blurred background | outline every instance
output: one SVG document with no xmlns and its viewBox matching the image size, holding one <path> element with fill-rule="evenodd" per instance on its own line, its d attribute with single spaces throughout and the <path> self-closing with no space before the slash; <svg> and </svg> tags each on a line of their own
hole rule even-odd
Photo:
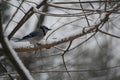
<svg viewBox="0 0 120 80">
<path fill-rule="evenodd" d="M 31 52 L 18 52 L 19 57 L 20 57 L 24 64 L 30 71 L 35 79 L 36 80 L 119 80 L 120 78 L 120 68 L 119 70 L 120 64 L 120 42 L 119 38 L 112 36 L 99 32 L 95 33 L 91 33 L 73 40 L 74 41 L 64 43 L 50 48 L 51 49 L 44 49 Z M 47 27 L 52 29 L 44 38 L 44 40 L 53 41 L 53 42 L 57 40 L 58 41 L 64 38 L 68 38 L 69 36 L 73 36 L 77 34 L 84 32 L 82 31 L 93 27 L 98 23 L 99 23 L 104 16 L 106 14 L 116 6 L 120 4 L 120 0 L 64 0 L 47 0 L 48 3 L 40 8 L 39 11 L 42 13 L 34 13 L 15 34 L 14 37 L 20 38 L 28 34 L 32 31 L 36 29 L 41 25 L 46 25 Z M 0 7 L 4 10 L 3 15 L 3 19 L 4 33 L 7 37 L 10 33 L 16 26 L 23 17 L 31 7 L 35 7 L 43 0 L 2 0 L 2 3 L 0 3 Z M 0 52 L 0 80 L 21 80 L 10 61 L 7 58 L 1 50 Z M 105 23 L 101 29 L 106 32 L 118 36 L 120 36 L 120 8 L 117 8 L 119 9 L 113 11 L 113 12 L 109 17 L 108 21 Z M 19 47 L 19 45 L 14 45 L 11 43 L 14 47 Z M 49 15 L 49 14 L 53 14 L 54 15 Z M 45 13 L 44 15 L 42 14 Z"/>
</svg>

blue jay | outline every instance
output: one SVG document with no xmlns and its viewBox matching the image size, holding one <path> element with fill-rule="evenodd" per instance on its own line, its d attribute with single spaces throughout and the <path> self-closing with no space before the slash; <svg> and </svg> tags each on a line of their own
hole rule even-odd
<svg viewBox="0 0 120 80">
<path fill-rule="evenodd" d="M 52 30 L 48 28 L 47 27 L 43 25 L 41 26 L 40 27 L 40 28 L 36 30 L 25 36 L 18 40 L 21 41 L 26 40 L 30 42 L 32 44 L 37 44 L 46 34 L 49 30 Z"/>
</svg>

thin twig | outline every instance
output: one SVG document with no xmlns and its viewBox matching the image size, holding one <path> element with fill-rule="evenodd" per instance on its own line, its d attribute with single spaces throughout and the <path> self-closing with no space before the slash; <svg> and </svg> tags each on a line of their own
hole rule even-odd
<svg viewBox="0 0 120 80">
<path fill-rule="evenodd" d="M 80 2 L 80 6 L 82 10 L 86 20 L 89 27 L 90 27 L 90 24 L 86 14 L 83 7 L 81 3 Z M 80 0 L 78 1 L 81 2 Z"/>
<path fill-rule="evenodd" d="M 8 22 L 4 30 L 4 33 L 8 27 L 10 23 L 13 19 L 19 10 L 22 5 L 24 1 L 24 0 L 20 3 L 20 5 L 19 6 L 14 13 Z"/>
<path fill-rule="evenodd" d="M 72 73 L 77 72 L 81 73 L 80 72 L 82 73 L 84 72 L 95 71 L 101 71 L 102 72 L 103 71 L 110 70 L 118 68 L 120 68 L 120 65 L 115 65 L 117 66 L 108 67 L 100 69 L 88 69 L 74 70 L 70 70 L 67 72 L 74 72 Z M 58 72 L 62 73 L 60 72 L 65 73 L 66 73 L 66 70 L 43 70 L 41 71 L 31 71 L 31 73 L 51 73 L 51 72 L 53 73 L 56 72 L 54 73 Z M 4 75 L 8 75 L 9 74 L 13 75 L 16 74 L 17 76 L 17 73 L 15 72 L 10 72 L 8 73 L 2 73 L 1 76 Z"/>
<path fill-rule="evenodd" d="M 55 32 L 61 28 L 65 26 L 75 22 L 80 20 L 82 19 L 77 19 L 73 20 L 62 25 L 56 29 L 47 36 L 46 40 Z"/>
<path fill-rule="evenodd" d="M 92 1 L 88 0 L 90 1 L 80 1 L 82 2 L 75 1 L 77 2 L 73 1 L 69 1 L 68 3 L 68 1 L 64 2 L 66 1 L 62 2 L 51 2 L 54 4 L 77 4 L 82 3 L 82 4 L 86 3 L 84 4 L 89 3 L 101 3 L 99 2 L 105 3 L 107 1 L 103 0 L 105 1 L 98 0 L 100 1 L 95 0 L 97 1 Z M 109 3 L 110 2 L 119 2 L 119 0 L 108 0 L 107 2 Z"/>
<path fill-rule="evenodd" d="M 114 37 L 120 39 L 120 36 L 117 36 L 113 34 L 106 32 L 102 30 L 98 29 L 99 32 L 103 33 L 112 37 Z"/>
<path fill-rule="evenodd" d="M 0 65 L 7 74 L 8 72 L 6 68 L 0 60 Z M 8 74 L 8 75 L 11 80 L 15 80 L 14 79 L 11 75 L 12 74 Z"/>
<path fill-rule="evenodd" d="M 16 8 L 17 8 L 19 7 L 15 5 L 6 1 L 5 1 L 7 4 Z M 25 13 L 20 7 L 19 10 L 25 14 Z"/>
<path fill-rule="evenodd" d="M 96 33 L 97 32 L 94 33 L 89 37 L 85 40 L 74 47 L 69 50 L 70 51 L 80 46 L 92 38 Z"/>
<path fill-rule="evenodd" d="M 57 8 L 70 10 L 81 10 L 83 9 L 77 8 L 73 8 L 65 7 L 53 4 L 54 3 L 46 3 L 47 6 L 48 4 L 48 6 Z M 84 9 L 84 12 L 91 12 L 104 13 L 109 13 L 110 11 L 111 10 L 106 10 L 106 11 L 103 9 Z M 114 11 L 112 12 L 117 14 L 118 13 L 119 15 L 120 12 L 118 12 Z"/>
<path fill-rule="evenodd" d="M 71 46 L 73 41 L 70 41 L 70 42 L 67 48 L 63 53 L 61 56 L 62 56 L 63 63 L 66 71 L 71 80 L 73 80 L 71 75 L 68 71 L 67 64 L 66 66 L 65 60 L 65 56 L 64 56 L 67 51 L 69 51 L 69 49 Z"/>
<path fill-rule="evenodd" d="M 65 14 L 60 14 L 56 13 L 58 14 L 53 13 L 41 12 L 43 11 L 35 10 L 34 8 L 34 13 L 37 13 L 43 15 L 56 17 L 74 17 L 85 16 L 83 14 L 79 13 L 75 13 L 69 14 L 71 13 L 67 14 L 69 13 Z M 86 13 L 86 15 L 92 15 L 97 13 Z"/>
</svg>

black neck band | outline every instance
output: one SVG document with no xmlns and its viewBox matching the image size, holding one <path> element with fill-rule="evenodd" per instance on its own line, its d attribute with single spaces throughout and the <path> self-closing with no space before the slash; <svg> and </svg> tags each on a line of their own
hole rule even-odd
<svg viewBox="0 0 120 80">
<path fill-rule="evenodd" d="M 41 27 L 40 30 L 41 28 L 45 37 L 46 34 L 45 29 Z"/>
</svg>

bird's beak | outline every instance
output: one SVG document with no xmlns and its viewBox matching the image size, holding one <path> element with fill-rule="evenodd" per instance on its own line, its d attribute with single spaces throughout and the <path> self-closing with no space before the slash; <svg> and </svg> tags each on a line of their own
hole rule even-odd
<svg viewBox="0 0 120 80">
<path fill-rule="evenodd" d="M 47 30 L 51 30 L 53 29 L 49 29 Z"/>
</svg>

